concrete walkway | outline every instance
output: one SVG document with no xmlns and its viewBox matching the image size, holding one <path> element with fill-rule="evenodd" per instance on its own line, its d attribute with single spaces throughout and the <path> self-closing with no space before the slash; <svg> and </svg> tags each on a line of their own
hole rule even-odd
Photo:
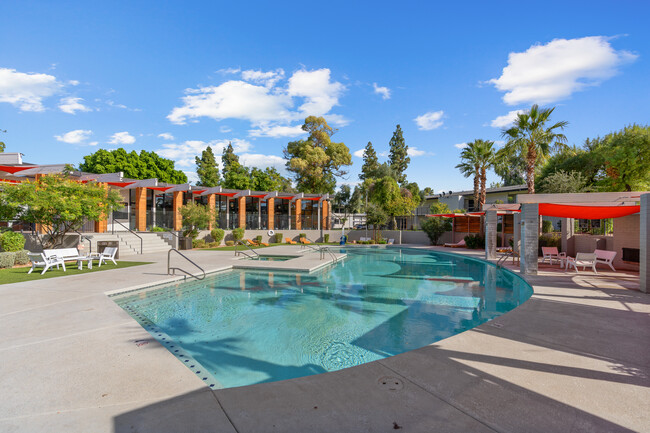
<svg viewBox="0 0 650 433">
<path fill-rule="evenodd" d="M 520 307 L 488 323 L 425 348 L 342 371 L 280 382 L 212 391 L 104 294 L 111 291 L 166 280 L 166 253 L 137 257 L 156 264 L 111 271 L 0 286 L 0 431 L 7 432 L 364 432 L 498 431 L 503 432 L 577 432 L 650 431 L 650 414 L 647 409 L 650 398 L 650 296 L 638 292 L 638 275 L 623 272 L 565 273 L 548 266 L 540 266 L 540 275 L 528 279 L 536 291 L 531 299 Z M 190 257 L 208 270 L 228 269 L 236 262 L 232 252 L 190 252 Z M 292 265 L 312 269 L 317 253 L 296 259 Z M 477 254 L 456 249 L 459 254 Z"/>
</svg>

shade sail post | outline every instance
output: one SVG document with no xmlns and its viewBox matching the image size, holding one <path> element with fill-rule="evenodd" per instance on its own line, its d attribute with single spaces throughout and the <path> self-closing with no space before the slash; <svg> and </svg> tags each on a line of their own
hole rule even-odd
<svg viewBox="0 0 650 433">
<path fill-rule="evenodd" d="M 640 290 L 646 293 L 650 293 L 650 193 L 641 194 L 640 201 L 640 272 Z"/>
<path fill-rule="evenodd" d="M 521 255 L 520 247 L 520 243 L 521 231 L 520 227 L 521 223 L 521 214 L 516 212 L 513 216 L 513 250 L 516 254 Z"/>
<path fill-rule="evenodd" d="M 562 218 L 561 223 L 561 251 L 565 253 L 570 256 L 575 256 L 575 240 L 574 236 L 575 228 L 575 220 L 572 218 Z"/>
<path fill-rule="evenodd" d="M 487 260 L 496 260 L 497 227 L 497 210 L 487 210 L 485 217 L 485 252 Z"/>
<path fill-rule="evenodd" d="M 529 275 L 536 275 L 538 270 L 538 249 L 539 211 L 539 207 L 537 203 L 522 203 L 521 243 L 520 270 L 522 274 Z"/>
</svg>

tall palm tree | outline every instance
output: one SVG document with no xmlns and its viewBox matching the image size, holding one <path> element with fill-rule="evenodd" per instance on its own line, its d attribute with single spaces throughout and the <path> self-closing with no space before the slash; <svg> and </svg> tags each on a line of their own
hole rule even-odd
<svg viewBox="0 0 650 433">
<path fill-rule="evenodd" d="M 460 155 L 461 161 L 455 168 L 459 169 L 464 176 L 467 177 L 474 176 L 474 187 L 473 191 L 474 195 L 474 207 L 478 206 L 480 195 L 479 197 L 480 177 L 480 166 L 478 162 L 478 155 L 476 154 L 476 150 L 474 146 L 474 142 L 468 144 L 463 150 Z"/>
<path fill-rule="evenodd" d="M 526 160 L 526 181 L 529 194 L 535 194 L 535 169 L 538 163 L 542 162 L 549 154 L 550 150 L 563 146 L 568 141 L 563 133 L 557 133 L 556 130 L 562 130 L 568 125 L 568 121 L 560 121 L 550 126 L 546 126 L 550 121 L 550 116 L 556 107 L 541 109 L 536 103 L 529 111 L 517 115 L 512 127 L 503 131 L 502 136 L 508 140 L 501 152 L 501 156 L 508 154 L 518 154 Z"/>
<path fill-rule="evenodd" d="M 477 139 L 468 144 L 463 150 L 461 154 L 461 163 L 456 166 L 461 172 L 466 177 L 474 176 L 474 209 L 481 210 L 486 198 L 486 170 L 494 166 L 496 155 L 493 146 L 495 142 Z"/>
</svg>

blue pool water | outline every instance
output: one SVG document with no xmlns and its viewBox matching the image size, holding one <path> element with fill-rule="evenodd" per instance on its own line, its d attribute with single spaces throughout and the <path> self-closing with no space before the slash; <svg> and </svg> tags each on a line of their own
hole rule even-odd
<svg viewBox="0 0 650 433">
<path fill-rule="evenodd" d="M 173 354 L 212 388 L 233 387 L 292 378 L 342 369 L 422 347 L 472 328 L 516 307 L 532 295 L 532 288 L 516 275 L 480 261 L 456 255 L 406 248 L 346 248 L 347 258 L 336 265 L 311 274 L 272 272 L 261 270 L 235 270 L 209 276 L 203 281 L 186 282 L 117 296 L 112 298 L 132 316 Z"/>
</svg>

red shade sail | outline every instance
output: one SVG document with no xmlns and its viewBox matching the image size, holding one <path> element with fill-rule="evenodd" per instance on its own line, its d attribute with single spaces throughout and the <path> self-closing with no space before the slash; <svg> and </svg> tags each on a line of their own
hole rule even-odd
<svg viewBox="0 0 650 433">
<path fill-rule="evenodd" d="M 112 186 L 116 186 L 122 188 L 123 188 L 130 185 L 136 183 L 134 182 L 107 182 L 108 185 Z"/>
<path fill-rule="evenodd" d="M 30 166 L 24 167 L 12 166 L 0 165 L 0 171 L 2 171 L 13 174 L 17 172 L 34 168 L 38 167 L 36 166 Z"/>
<path fill-rule="evenodd" d="M 216 195 L 232 197 L 236 195 L 238 193 L 215 193 Z"/>
<path fill-rule="evenodd" d="M 174 187 L 147 187 L 147 189 L 149 189 L 164 192 Z"/>
<path fill-rule="evenodd" d="M 591 206 L 569 205 L 564 205 L 548 203 L 539 203 L 539 214 L 545 216 L 584 219 L 594 219 L 617 218 L 633 214 L 640 211 L 640 206 Z"/>
</svg>

